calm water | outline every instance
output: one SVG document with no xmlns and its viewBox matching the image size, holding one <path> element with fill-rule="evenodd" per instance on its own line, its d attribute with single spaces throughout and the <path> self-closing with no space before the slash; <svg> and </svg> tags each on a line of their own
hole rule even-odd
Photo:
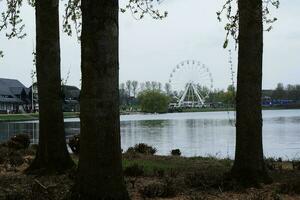
<svg viewBox="0 0 300 200">
<path fill-rule="evenodd" d="M 230 120 L 234 117 L 234 113 L 220 112 L 209 112 L 205 113 L 178 113 L 155 115 L 133 115 L 121 116 L 121 144 L 124 151 L 129 147 L 142 142 L 152 145 L 158 149 L 158 154 L 165 155 L 169 154 L 171 149 L 179 148 L 182 152 L 184 156 L 202 156 L 211 155 L 221 157 L 234 157 L 235 135 L 235 129 Z M 264 150 L 266 156 L 289 158 L 300 158 L 300 110 L 273 110 L 271 111 L 263 111 L 264 124 L 263 128 Z M 18 133 L 24 133 L 29 134 L 34 142 L 37 142 L 38 134 L 38 121 L 31 122 L 0 123 L 0 141 L 5 141 L 10 137 Z M 66 135 L 69 136 L 80 133 L 79 119 L 67 119 L 65 123 L 66 131 Z"/>
</svg>

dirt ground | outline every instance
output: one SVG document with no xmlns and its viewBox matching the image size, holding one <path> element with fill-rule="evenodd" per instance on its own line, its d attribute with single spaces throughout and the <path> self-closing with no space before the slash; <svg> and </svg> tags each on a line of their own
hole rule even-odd
<svg viewBox="0 0 300 200">
<path fill-rule="evenodd" d="M 270 173 L 274 181 L 271 185 L 262 185 L 259 189 L 255 188 L 251 188 L 243 190 L 225 190 L 222 184 L 218 184 L 220 174 L 230 166 L 230 161 L 221 161 L 215 159 L 197 158 L 190 158 L 155 156 L 148 156 L 137 155 L 133 156 L 123 156 L 124 172 L 126 176 L 126 184 L 132 200 L 154 199 L 183 200 L 210 200 L 214 199 L 243 200 L 300 200 L 300 170 L 294 169 L 291 162 L 284 162 L 272 161 L 273 168 Z M 71 170 L 62 175 L 48 176 L 40 176 L 26 175 L 22 172 L 27 168 L 34 157 L 34 153 L 31 151 L 11 152 L 3 148 L 0 152 L 0 200 L 61 200 L 66 198 L 73 184 L 76 174 L 76 170 Z"/>
</svg>

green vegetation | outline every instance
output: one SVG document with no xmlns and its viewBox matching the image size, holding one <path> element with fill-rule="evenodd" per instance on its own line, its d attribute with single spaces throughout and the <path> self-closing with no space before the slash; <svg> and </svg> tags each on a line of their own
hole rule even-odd
<svg viewBox="0 0 300 200">
<path fill-rule="evenodd" d="M 38 120 L 39 114 L 37 113 L 29 113 L 25 114 L 0 114 L 0 122 L 18 121 L 25 121 Z M 64 114 L 64 118 L 75 118 L 79 117 L 79 113 L 75 112 L 67 112 L 65 113 Z"/>
<path fill-rule="evenodd" d="M 142 92 L 141 92 L 138 97 L 138 99 L 140 103 L 141 109 L 143 112 L 152 113 L 164 113 L 168 111 L 168 107 L 170 100 L 168 96 L 162 92 L 157 90 L 147 90 Z"/>
<path fill-rule="evenodd" d="M 287 99 L 296 101 L 300 101 L 300 86 L 299 84 L 293 85 L 289 84 L 285 86 L 282 83 L 278 83 L 276 89 L 274 90 L 269 91 L 265 91 L 265 95 L 268 96 L 269 96 L 273 99 Z"/>
<path fill-rule="evenodd" d="M 149 198 L 163 198 L 167 197 L 173 199 L 217 199 L 235 199 L 239 200 L 246 199 L 252 200 L 263 199 L 291 199 L 300 193 L 300 171 L 298 167 L 299 161 L 282 161 L 282 159 L 266 159 L 266 165 L 275 183 L 268 185 L 260 185 L 260 188 L 245 189 L 228 177 L 228 173 L 233 165 L 233 160 L 227 159 L 221 159 L 214 157 L 190 157 L 190 158 L 175 156 L 159 156 L 139 153 L 132 151 L 127 152 L 122 155 L 123 169 L 127 186 L 131 199 L 133 200 Z M 39 199 L 51 199 L 56 200 L 67 199 L 68 192 L 74 183 L 76 175 L 76 168 L 70 170 L 63 174 L 51 176 L 39 177 L 41 176 L 22 175 L 22 171 L 33 161 L 36 150 L 36 147 L 28 147 L 26 144 L 21 150 L 18 145 L 13 147 L 7 144 L 12 142 L 22 144 L 28 140 L 22 136 L 17 141 L 15 136 L 11 141 L 0 145 L 0 170 L 2 170 L 0 188 L 0 199 L 10 199 L 16 195 L 24 198 L 21 199 L 34 199 L 32 195 L 40 197 Z M 78 165 L 78 156 L 72 155 L 74 162 Z M 44 188 L 53 187 L 53 191 L 45 192 Z M 7 189 L 7 185 L 14 185 Z"/>
<path fill-rule="evenodd" d="M 180 172 L 191 172 L 196 169 L 200 170 L 201 169 L 207 169 L 212 167 L 215 168 L 222 168 L 222 172 L 223 171 L 229 170 L 231 165 L 232 165 L 233 161 L 228 159 L 219 159 L 212 157 L 194 157 L 190 158 L 174 156 L 157 156 L 141 154 L 128 154 L 124 154 L 123 159 L 123 168 L 125 169 L 130 166 L 137 164 L 143 167 L 146 175 L 153 175 L 158 169 L 165 170 L 165 173 Z"/>
</svg>

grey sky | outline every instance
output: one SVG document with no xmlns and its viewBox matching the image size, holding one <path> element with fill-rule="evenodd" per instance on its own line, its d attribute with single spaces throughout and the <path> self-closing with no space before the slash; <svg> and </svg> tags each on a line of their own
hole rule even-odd
<svg viewBox="0 0 300 200">
<path fill-rule="evenodd" d="M 129 13 L 120 14 L 120 80 L 123 82 L 129 79 L 141 81 L 154 81 L 167 82 L 171 71 L 180 61 L 188 59 L 194 59 L 206 64 L 212 73 L 214 80 L 214 88 L 226 88 L 230 81 L 230 72 L 228 64 L 228 50 L 222 49 L 225 33 L 222 25 L 217 21 L 215 12 L 221 7 L 224 0 L 212 0 L 208 1 L 192 0 L 167 0 L 158 7 L 163 11 L 168 10 L 169 16 L 161 21 L 152 20 L 148 17 L 140 21 L 134 20 Z M 300 16 L 299 12 L 300 1 L 281 0 L 280 10 L 274 10 L 274 15 L 280 19 L 274 25 L 274 29 L 269 33 L 265 33 L 264 52 L 264 67 L 263 88 L 274 88 L 278 82 L 295 84 L 300 82 L 300 28 L 299 24 Z M 25 18 L 27 37 L 22 40 L 7 40 L 1 33 L 0 44 L 0 49 L 4 50 L 5 56 L 0 62 L 0 72 L 2 77 L 18 79 L 29 87 L 31 83 L 30 72 L 33 68 L 32 63 L 33 56 L 31 55 L 34 41 L 34 12 L 32 8 L 26 7 L 22 12 L 26 14 Z M 62 60 L 62 76 L 66 76 L 69 69 L 71 73 L 68 84 L 79 86 L 80 72 L 80 47 L 76 39 L 62 34 L 61 38 Z M 233 50 L 234 55 L 238 53 Z M 236 64 L 236 58 L 233 63 Z M 123 5 L 124 0 L 120 3 Z"/>
</svg>

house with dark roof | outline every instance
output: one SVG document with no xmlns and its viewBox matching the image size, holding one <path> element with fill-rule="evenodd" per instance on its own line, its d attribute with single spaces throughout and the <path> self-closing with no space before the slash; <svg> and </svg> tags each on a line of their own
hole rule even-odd
<svg viewBox="0 0 300 200">
<path fill-rule="evenodd" d="M 0 113 L 10 113 L 31 112 L 35 112 L 39 110 L 38 99 L 38 92 L 37 85 L 35 82 L 30 88 L 26 88 L 20 81 L 13 79 L 0 78 Z M 79 112 L 80 110 L 79 102 L 80 94 L 80 89 L 74 86 L 66 85 L 62 86 L 63 110 L 65 112 Z"/>
<path fill-rule="evenodd" d="M 62 107 L 64 112 L 80 112 L 80 107 L 79 103 L 80 95 L 80 89 L 74 86 L 66 85 L 62 85 L 61 87 L 63 104 Z M 37 85 L 38 84 L 34 83 L 33 86 L 30 86 L 30 90 L 29 95 L 32 100 L 31 104 L 33 104 L 33 111 L 35 112 L 39 110 L 38 99 L 38 90 Z M 32 94 L 32 89 L 33 87 L 33 92 Z"/>
<path fill-rule="evenodd" d="M 80 101 L 80 89 L 74 86 L 67 85 L 63 85 L 62 87 L 63 99 L 63 111 L 66 112 L 79 112 L 80 110 L 79 99 Z"/>
<path fill-rule="evenodd" d="M 28 98 L 29 92 L 30 90 L 23 85 L 20 81 L 14 79 L 10 79 L 0 78 L 0 113 L 17 113 L 23 111 L 25 111 L 25 105 L 29 103 L 30 99 Z"/>
</svg>

